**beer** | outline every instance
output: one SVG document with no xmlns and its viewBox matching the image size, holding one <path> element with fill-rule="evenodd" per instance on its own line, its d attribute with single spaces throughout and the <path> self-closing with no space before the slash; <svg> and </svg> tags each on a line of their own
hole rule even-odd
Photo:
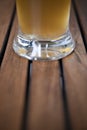
<svg viewBox="0 0 87 130">
<path fill-rule="evenodd" d="M 56 39 L 60 36 L 66 32 L 68 25 L 69 20 L 70 4 L 70 0 L 16 0 L 17 10 L 19 24 L 21 31 L 25 34 L 32 36 L 37 39 L 48 39 L 52 40 Z"/>
</svg>

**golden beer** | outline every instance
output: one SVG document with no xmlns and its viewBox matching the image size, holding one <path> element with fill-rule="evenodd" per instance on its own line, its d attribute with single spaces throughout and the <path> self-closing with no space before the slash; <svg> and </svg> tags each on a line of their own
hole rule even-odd
<svg viewBox="0 0 87 130">
<path fill-rule="evenodd" d="M 41 39 L 47 39 L 54 40 L 56 39 L 67 31 L 69 19 L 70 9 L 70 0 L 16 0 L 17 10 L 19 25 L 23 33 L 28 35 L 28 34 L 34 37 L 34 38 Z"/>
<path fill-rule="evenodd" d="M 18 23 L 19 25 L 18 32 L 14 40 L 13 47 L 14 51 L 19 55 L 28 59 L 33 60 L 55 60 L 60 59 L 68 55 L 74 50 L 75 46 L 75 44 L 69 29 L 69 25 L 70 9 L 71 0 L 16 0 L 17 13 L 18 17 Z"/>
</svg>

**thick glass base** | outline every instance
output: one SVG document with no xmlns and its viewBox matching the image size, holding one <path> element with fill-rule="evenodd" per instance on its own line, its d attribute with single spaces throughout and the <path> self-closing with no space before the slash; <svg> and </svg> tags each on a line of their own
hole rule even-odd
<svg viewBox="0 0 87 130">
<path fill-rule="evenodd" d="M 60 59 L 70 54 L 74 49 L 75 48 L 75 44 L 70 32 L 68 30 L 63 36 L 56 40 L 47 41 L 43 41 L 31 40 L 28 38 L 25 37 L 27 36 L 19 35 L 19 33 L 15 39 L 14 38 L 13 48 L 16 53 L 21 56 L 31 60 L 55 60 Z"/>
</svg>

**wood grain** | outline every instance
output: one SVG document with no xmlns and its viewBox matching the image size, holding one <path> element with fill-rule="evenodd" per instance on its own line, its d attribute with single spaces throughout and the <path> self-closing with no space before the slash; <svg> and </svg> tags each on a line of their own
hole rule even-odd
<svg viewBox="0 0 87 130">
<path fill-rule="evenodd" d="M 58 61 L 44 62 L 39 62 L 34 61 L 32 66 L 31 77 L 30 91 L 29 102 L 27 125 L 27 130 L 65 130 L 65 123 L 63 103 L 62 95 L 61 90 L 61 78 Z M 22 121 L 24 112 L 25 96 L 27 75 L 28 61 L 16 55 L 13 51 L 12 47 L 13 41 L 17 27 L 16 19 L 15 19 L 10 35 L 5 54 L 0 70 L 0 130 L 21 130 Z M 78 24 L 73 10 L 72 8 L 71 13 L 70 26 L 72 34 L 74 38 L 76 43 L 76 45 L 75 52 L 63 59 L 63 64 L 64 78 L 66 90 L 68 105 L 71 122 L 72 128 L 74 130 L 86 130 L 87 128 L 87 105 L 86 101 L 87 97 L 87 55 L 82 38 Z M 14 3 L 12 0 L 8 0 L 7 3 L 5 0 L 1 0 L 0 3 L 0 50 L 2 47 L 3 43 L 11 18 L 14 5 Z M 87 22 L 86 24 L 87 19 L 86 14 L 86 0 L 84 0 L 84 5 L 82 0 L 77 0 L 76 5 L 78 12 L 82 28 L 84 33 L 84 37 L 86 38 L 87 34 L 86 28 Z M 4 10 L 7 8 L 9 10 Z"/>
<path fill-rule="evenodd" d="M 34 62 L 32 68 L 32 77 L 31 82 L 30 97 L 29 112 L 28 116 L 28 120 L 27 125 L 28 123 L 28 128 L 27 130 L 60 130 L 64 130 L 64 116 L 62 100 L 60 80 L 59 70 L 59 66 L 57 61 L 52 61 L 54 62 Z"/>
<path fill-rule="evenodd" d="M 10 23 L 13 11 L 14 3 L 15 5 L 15 0 L 6 0 L 8 1 L 4 0 L 0 0 L 0 50 L 1 52 L 1 48 L 2 48 L 5 37 Z"/>
<path fill-rule="evenodd" d="M 87 0 L 82 1 L 82 0 L 75 0 L 76 9 L 78 14 L 78 18 L 79 18 L 80 24 L 82 28 L 82 33 L 83 33 L 84 38 L 86 39 L 86 43 L 85 44 L 86 44 L 86 47 L 87 47 Z M 86 49 L 87 49 L 87 48 Z"/>
<path fill-rule="evenodd" d="M 0 72 L 0 130 L 21 130 L 22 120 L 23 116 L 24 102 L 25 97 L 26 85 L 27 73 L 28 61 L 22 58 L 21 58 L 14 53 L 12 47 L 13 41 L 15 34 L 16 28 L 17 22 L 16 24 L 16 19 L 15 19 L 11 33 L 8 43 L 8 45 L 5 54 L 2 64 Z"/>
<path fill-rule="evenodd" d="M 74 38 L 76 43 L 76 47 L 74 53 L 67 57 L 63 59 L 64 74 L 66 90 L 67 97 L 69 110 L 70 114 L 71 121 L 73 130 L 86 130 L 87 128 L 87 102 L 86 104 L 87 96 L 87 56 L 84 45 L 83 41 L 81 37 L 80 31 L 76 20 L 74 12 L 72 12 L 73 15 L 71 17 L 71 28 L 73 35 Z"/>
</svg>

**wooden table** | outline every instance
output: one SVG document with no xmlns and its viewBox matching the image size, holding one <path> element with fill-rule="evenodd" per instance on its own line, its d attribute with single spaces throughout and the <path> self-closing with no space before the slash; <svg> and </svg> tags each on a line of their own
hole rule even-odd
<svg viewBox="0 0 87 130">
<path fill-rule="evenodd" d="M 12 48 L 13 41 L 17 27 L 17 23 L 15 7 L 15 0 L 0 0 L 0 66 L 1 64 L 0 71 L 0 130 L 87 130 L 87 0 L 81 1 L 83 0 L 73 0 L 71 12 L 70 27 L 72 34 L 76 44 L 75 52 L 61 60 L 57 61 L 50 61 L 46 62 L 42 61 L 35 61 L 31 62 L 25 59 L 20 57 L 15 54 Z"/>
</svg>

